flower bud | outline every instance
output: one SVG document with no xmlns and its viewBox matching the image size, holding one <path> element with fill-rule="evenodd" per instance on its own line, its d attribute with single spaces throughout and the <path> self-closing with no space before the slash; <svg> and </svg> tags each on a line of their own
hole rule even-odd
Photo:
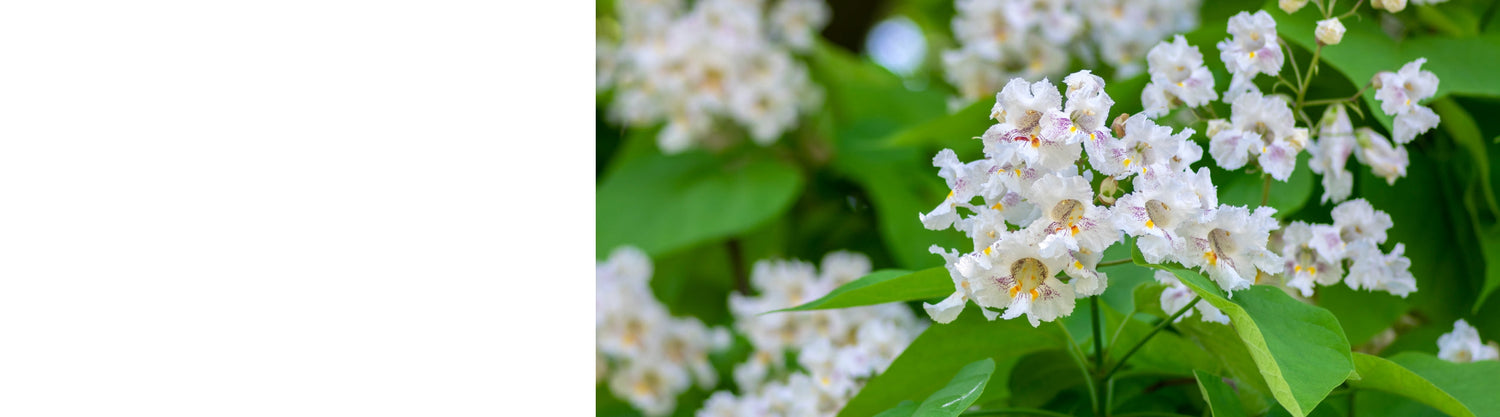
<svg viewBox="0 0 1500 417">
<path fill-rule="evenodd" d="M 1125 134 L 1125 125 L 1131 114 L 1122 112 L 1112 123 L 1112 130 L 1116 138 L 1124 138 Z"/>
<path fill-rule="evenodd" d="M 1318 42 L 1324 45 L 1335 45 L 1341 42 L 1342 37 L 1346 30 L 1344 26 L 1337 17 L 1319 21 L 1315 30 L 1315 34 Z"/>
<path fill-rule="evenodd" d="M 1113 177 L 1105 177 L 1100 186 L 1098 196 L 1098 200 L 1106 206 L 1112 206 L 1116 200 L 1116 195 L 1120 191 L 1117 180 Z"/>
<path fill-rule="evenodd" d="M 1279 7 L 1288 14 L 1294 13 L 1299 10 L 1307 4 L 1309 0 L 1279 0 Z"/>
<path fill-rule="evenodd" d="M 1230 127 L 1230 123 L 1223 119 L 1212 119 L 1207 122 L 1207 128 L 1206 135 L 1210 137 L 1216 136 L 1221 131 Z"/>
</svg>

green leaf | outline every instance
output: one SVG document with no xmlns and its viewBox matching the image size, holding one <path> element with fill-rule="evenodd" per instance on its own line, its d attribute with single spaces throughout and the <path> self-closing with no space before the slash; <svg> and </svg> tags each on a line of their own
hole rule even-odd
<svg viewBox="0 0 1500 417">
<path fill-rule="evenodd" d="M 1459 401 L 1477 416 L 1493 416 L 1500 415 L 1500 396 L 1496 396 L 1495 387 L 1500 386 L 1500 361 L 1482 361 L 1461 364 L 1444 361 L 1429 354 L 1410 352 L 1405 352 L 1389 358 L 1391 362 L 1400 365 L 1411 372 L 1424 378 L 1435 386 Z"/>
<path fill-rule="evenodd" d="M 1224 378 L 1199 370 L 1195 370 L 1194 375 L 1198 383 L 1199 388 L 1214 417 L 1241 417 L 1247 415 L 1234 391 L 1234 389 L 1224 382 Z"/>
<path fill-rule="evenodd" d="M 1457 146 L 1473 159 L 1470 173 L 1458 175 L 1467 177 L 1467 186 L 1463 194 L 1463 202 L 1475 231 L 1484 264 L 1484 280 L 1471 311 L 1476 313 L 1490 295 L 1500 286 L 1500 212 L 1490 181 L 1490 167 L 1485 142 L 1473 117 L 1452 99 L 1444 99 L 1432 103 L 1434 109 L 1442 119 L 1441 125 Z"/>
<path fill-rule="evenodd" d="M 776 311 L 799 311 L 842 308 L 898 302 L 922 300 L 948 296 L 954 292 L 953 282 L 946 267 L 935 267 L 915 272 L 900 270 L 880 270 L 843 285 L 818 299 L 798 306 Z"/>
<path fill-rule="evenodd" d="M 944 387 L 925 399 L 914 412 L 912 416 L 931 417 L 953 417 L 957 416 L 979 399 L 995 369 L 994 359 L 986 358 L 966 365 Z"/>
<path fill-rule="evenodd" d="M 883 373 L 874 377 L 847 403 L 839 416 L 867 416 L 895 407 L 900 401 L 922 399 L 942 388 L 945 381 L 967 364 L 986 358 L 993 359 L 996 365 L 988 389 L 980 399 L 981 403 L 1008 396 L 1007 382 L 1017 360 L 1027 354 L 1038 351 L 1062 348 L 1064 340 L 1053 325 L 1033 329 L 1025 320 L 986 320 L 976 306 L 970 305 L 954 322 L 946 324 L 932 324 L 907 347 Z"/>
<path fill-rule="evenodd" d="M 1349 344 L 1335 316 L 1327 310 L 1295 300 L 1278 288 L 1258 285 L 1235 293 L 1232 301 L 1214 282 L 1194 271 L 1176 267 L 1147 264 L 1171 272 L 1203 299 L 1229 316 L 1237 335 L 1243 341 L 1275 399 L 1293 415 L 1305 416 L 1335 387 L 1355 373 Z"/>
<path fill-rule="evenodd" d="M 884 141 L 888 146 L 905 146 L 928 145 L 936 147 L 954 148 L 963 143 L 972 142 L 995 122 L 988 117 L 995 100 L 979 100 L 953 113 L 898 132 Z"/>
<path fill-rule="evenodd" d="M 1023 373 L 1012 373 L 1008 384 L 1011 395 L 1010 405 L 1021 407 L 1042 407 L 1063 391 L 1076 387 L 1085 386 L 1085 381 L 1077 365 L 1068 352 L 1060 349 L 1055 349 L 1030 354 L 1018 360 L 1014 367 L 1027 371 Z"/>
<path fill-rule="evenodd" d="M 700 151 L 671 156 L 655 155 L 635 159 L 601 182 L 596 193 L 596 257 L 603 257 L 618 246 L 633 244 L 654 257 L 702 243 L 748 231 L 772 219 L 789 207 L 803 185 L 802 177 L 794 166 L 762 154 L 753 154 L 733 160 L 719 160 Z"/>
<path fill-rule="evenodd" d="M 1361 353 L 1354 353 L 1354 362 L 1361 379 L 1348 381 L 1353 388 L 1377 390 L 1408 397 L 1455 417 L 1474 416 L 1475 414 L 1455 398 L 1423 377 L 1392 361 L 1379 357 Z"/>
<path fill-rule="evenodd" d="M 915 402 L 910 400 L 906 400 L 897 405 L 897 406 L 875 415 L 875 417 L 911 417 L 916 412 L 918 404 Z"/>
<path fill-rule="evenodd" d="M 900 267 L 908 269 L 923 269 L 942 262 L 942 258 L 929 252 L 929 247 L 935 245 L 946 248 L 971 248 L 974 243 L 962 233 L 951 229 L 936 231 L 926 229 L 920 221 L 919 214 L 930 211 L 943 201 L 949 190 L 931 165 L 932 155 L 914 149 L 860 150 L 848 149 L 832 162 L 837 171 L 852 178 L 868 192 L 875 211 L 881 237 Z"/>
</svg>

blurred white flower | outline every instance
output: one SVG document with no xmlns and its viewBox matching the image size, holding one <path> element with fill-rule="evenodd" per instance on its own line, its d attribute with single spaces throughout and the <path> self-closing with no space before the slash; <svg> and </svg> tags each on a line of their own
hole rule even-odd
<svg viewBox="0 0 1500 417">
<path fill-rule="evenodd" d="M 1204 65 L 1203 58 L 1197 47 L 1188 44 L 1182 35 L 1176 35 L 1172 42 L 1162 42 L 1153 47 L 1147 55 L 1148 69 L 1151 80 L 1148 84 L 1142 98 L 1146 114 L 1153 116 L 1163 116 L 1178 103 L 1191 107 L 1203 106 L 1218 98 L 1212 75 Z"/>
<path fill-rule="evenodd" d="M 1337 203 L 1347 199 L 1352 192 L 1353 173 L 1346 168 L 1347 160 L 1357 146 L 1351 123 L 1343 104 L 1336 104 L 1328 107 L 1319 124 L 1319 131 L 1316 141 L 1307 148 L 1310 154 L 1309 167 L 1313 172 L 1322 175 L 1322 186 L 1324 190 L 1321 200 L 1326 203 L 1330 202 Z"/>
<path fill-rule="evenodd" d="M 1227 31 L 1233 36 L 1216 44 L 1221 53 L 1220 57 L 1229 72 L 1233 74 L 1230 85 L 1224 95 L 1225 102 L 1235 102 L 1240 95 L 1249 92 L 1259 92 L 1251 81 L 1256 74 L 1277 75 L 1284 64 L 1285 57 L 1279 44 L 1279 38 L 1276 32 L 1276 23 L 1269 14 L 1262 10 L 1252 14 L 1243 11 L 1229 19 Z"/>
<path fill-rule="evenodd" d="M 1455 322 L 1453 331 L 1440 336 L 1438 340 L 1439 352 L 1437 357 L 1451 362 L 1460 363 L 1466 363 L 1485 360 L 1500 360 L 1500 351 L 1492 341 L 1488 345 L 1483 343 L 1477 329 L 1470 325 L 1464 319 L 1460 319 Z"/>
<path fill-rule="evenodd" d="M 1154 274 L 1154 279 L 1158 282 L 1167 286 L 1163 291 L 1160 297 L 1161 307 L 1166 314 L 1170 315 L 1183 308 L 1197 296 L 1193 290 L 1180 282 L 1178 278 L 1170 272 L 1158 269 Z M 1205 301 L 1201 301 L 1193 306 L 1201 315 L 1202 321 L 1229 325 L 1230 319 L 1222 311 Z M 1173 323 L 1180 322 L 1185 318 L 1193 316 L 1193 310 L 1188 310 Z"/>
</svg>

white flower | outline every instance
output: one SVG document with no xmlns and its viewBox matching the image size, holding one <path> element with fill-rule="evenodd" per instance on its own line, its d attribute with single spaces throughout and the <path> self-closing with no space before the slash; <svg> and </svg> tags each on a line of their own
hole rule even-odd
<svg viewBox="0 0 1500 417">
<path fill-rule="evenodd" d="M 1405 148 L 1398 145 L 1394 146 L 1384 137 L 1367 127 L 1363 127 L 1355 130 L 1355 138 L 1360 150 L 1354 154 L 1360 162 L 1370 167 L 1373 174 L 1386 179 L 1389 184 L 1394 184 L 1397 178 L 1404 177 L 1409 163 L 1408 153 Z"/>
<path fill-rule="evenodd" d="M 1489 345 L 1483 343 L 1477 329 L 1470 325 L 1464 319 L 1460 319 L 1455 322 L 1453 331 L 1440 336 L 1438 340 L 1439 352 L 1437 357 L 1451 362 L 1460 363 L 1466 363 L 1485 360 L 1500 360 L 1500 349 L 1497 349 L 1493 342 Z"/>
<path fill-rule="evenodd" d="M 814 0 L 779 0 L 769 13 L 769 19 L 775 36 L 796 51 L 806 51 L 811 49 L 817 31 L 827 24 L 830 13 L 827 6 L 820 1 Z"/>
<path fill-rule="evenodd" d="M 1338 17 L 1333 17 L 1325 20 L 1318 21 L 1315 31 L 1315 37 L 1321 44 L 1328 45 L 1335 45 L 1341 42 L 1342 37 L 1346 30 L 1344 26 L 1340 21 Z"/>
<path fill-rule="evenodd" d="M 1439 81 L 1435 75 L 1419 68 L 1426 62 L 1426 58 L 1420 58 L 1402 66 L 1400 70 L 1393 73 L 1388 71 L 1377 73 L 1373 80 L 1377 89 L 1375 98 L 1381 102 L 1381 108 L 1384 113 L 1395 116 L 1395 128 L 1392 139 L 1398 144 L 1405 144 L 1414 139 L 1416 135 L 1431 129 L 1438 124 L 1439 118 L 1432 110 L 1417 103 L 1421 100 L 1432 97 L 1436 92 Z"/>
<path fill-rule="evenodd" d="M 959 270 L 973 285 L 975 302 L 984 308 L 1006 309 L 1002 318 L 1009 320 L 1025 314 L 1034 327 L 1070 314 L 1073 310 L 1075 295 L 1072 286 L 1059 281 L 1055 275 L 1065 267 L 1067 259 L 1061 256 L 1043 256 L 1038 250 L 1040 237 L 1028 229 L 1007 236 L 983 253 L 964 257 L 958 264 Z"/>
<path fill-rule="evenodd" d="M 1202 55 L 1196 46 L 1189 45 L 1182 35 L 1178 35 L 1169 43 L 1164 41 L 1153 47 L 1147 55 L 1148 69 L 1151 80 L 1143 94 L 1143 102 L 1146 106 L 1145 113 L 1154 116 L 1164 115 L 1176 101 L 1191 107 L 1202 106 L 1218 98 L 1212 75 L 1204 65 Z"/>
<path fill-rule="evenodd" d="M 1155 280 L 1167 286 L 1163 291 L 1160 297 L 1161 307 L 1166 314 L 1170 315 L 1183 308 L 1197 296 L 1193 290 L 1180 282 L 1178 278 L 1170 272 L 1158 269 L 1154 274 Z M 1229 324 L 1231 320 L 1218 309 L 1205 301 L 1199 301 L 1193 308 L 1200 313 L 1202 321 L 1224 324 Z M 1174 323 L 1179 322 L 1188 317 L 1193 316 L 1193 311 L 1189 310 L 1177 318 Z"/>
<path fill-rule="evenodd" d="M 1374 209 L 1370 203 L 1363 199 L 1354 199 L 1345 202 L 1332 209 L 1331 216 L 1334 221 L 1333 225 L 1338 231 L 1342 239 L 1347 242 L 1351 242 L 1359 240 L 1368 240 L 1376 244 L 1384 243 L 1387 238 L 1387 231 L 1394 225 L 1391 217 L 1386 213 Z"/>
<path fill-rule="evenodd" d="M 1382 254 L 1377 246 L 1370 240 L 1351 241 L 1346 249 L 1353 262 L 1344 283 L 1354 290 L 1385 291 L 1404 298 L 1410 293 L 1417 290 L 1415 280 L 1409 270 L 1411 261 L 1404 256 L 1404 244 L 1397 243 L 1389 254 Z"/>
<path fill-rule="evenodd" d="M 1202 213 L 1202 201 L 1191 187 L 1182 186 L 1195 180 L 1195 174 L 1179 171 L 1153 171 L 1134 178 L 1134 192 L 1118 199 L 1113 209 L 1115 225 L 1129 235 L 1137 237 L 1136 243 L 1146 261 L 1152 263 L 1160 263 L 1169 256 L 1186 249 L 1187 241 L 1177 231 L 1182 225 L 1200 220 Z"/>
<path fill-rule="evenodd" d="M 1225 64 L 1228 71 L 1233 74 L 1230 86 L 1224 97 L 1225 101 L 1234 101 L 1240 94 L 1255 90 L 1255 86 L 1249 82 L 1257 74 L 1277 75 L 1284 63 L 1285 58 L 1278 42 L 1276 23 L 1269 14 L 1262 10 L 1252 14 L 1243 11 L 1229 19 L 1227 30 L 1233 37 L 1219 42 L 1217 46 L 1221 53 L 1221 59 Z"/>
<path fill-rule="evenodd" d="M 669 414 L 676 406 L 676 396 L 688 389 L 690 383 L 687 373 L 680 368 L 665 365 L 649 359 L 632 361 L 622 370 L 614 375 L 610 380 L 611 391 L 618 397 L 624 400 L 647 416 L 661 416 Z"/>
<path fill-rule="evenodd" d="M 1041 237 L 1039 249 L 1043 255 L 1051 257 L 1064 256 L 1070 251 L 1099 252 L 1120 239 L 1120 231 L 1115 228 L 1108 209 L 1091 204 L 1093 194 L 1088 181 L 1078 176 L 1068 176 L 1046 175 L 1033 186 L 1031 202 L 1044 210 L 1044 216 L 1033 222 L 1026 230 Z"/>
<path fill-rule="evenodd" d="M 1277 272 L 1283 268 L 1280 257 L 1266 249 L 1270 231 L 1278 227 L 1277 222 L 1272 216 L 1276 210 L 1269 207 L 1259 207 L 1252 213 L 1245 207 L 1221 205 L 1214 212 L 1208 222 L 1185 225 L 1181 233 L 1189 239 L 1187 249 L 1176 256 L 1185 265 L 1202 269 L 1227 292 L 1248 288 L 1257 279 L 1259 271 Z"/>
<path fill-rule="evenodd" d="M 972 208 L 970 201 L 980 194 L 995 167 L 992 161 L 984 159 L 965 164 L 960 161 L 951 149 L 944 149 L 933 158 L 933 165 L 939 168 L 939 174 L 947 183 L 951 191 L 948 197 L 929 213 L 918 215 L 925 227 L 931 230 L 942 230 L 948 228 L 959 219 L 958 207 Z"/>
<path fill-rule="evenodd" d="M 1285 272 L 1288 286 L 1299 290 L 1303 297 L 1311 297 L 1314 292 L 1314 284 L 1326 286 L 1339 283 L 1343 277 L 1342 259 L 1344 244 L 1339 238 L 1336 228 L 1326 225 L 1311 225 L 1304 222 L 1296 221 L 1287 225 L 1282 232 L 1282 245 L 1279 251 L 1285 259 Z"/>
<path fill-rule="evenodd" d="M 1277 180 L 1286 181 L 1295 167 L 1297 153 L 1302 149 L 1307 137 L 1307 130 L 1297 128 L 1290 108 L 1282 96 L 1264 96 L 1258 92 L 1248 92 L 1235 99 L 1232 104 L 1231 124 L 1226 128 L 1211 126 L 1210 130 L 1217 130 L 1210 138 L 1210 154 L 1221 167 L 1232 170 L 1242 167 L 1248 160 L 1248 155 L 1258 155 L 1258 161 L 1263 169 Z"/>
<path fill-rule="evenodd" d="M 1319 124 L 1318 140 L 1307 148 L 1310 154 L 1309 167 L 1313 172 L 1322 175 L 1322 184 L 1324 191 L 1321 201 L 1337 203 L 1347 199 L 1352 192 L 1353 173 L 1346 168 L 1347 159 L 1357 145 L 1350 120 L 1342 103 L 1328 106 Z"/>
<path fill-rule="evenodd" d="M 820 265 L 820 275 L 818 280 L 826 283 L 831 287 L 838 287 L 858 279 L 870 273 L 872 269 L 870 259 L 863 254 L 846 251 L 836 251 L 826 254 Z"/>
<path fill-rule="evenodd" d="M 1064 110 L 1073 124 L 1069 127 L 1070 138 L 1066 141 L 1073 143 L 1082 142 L 1086 139 L 1091 140 L 1109 136 L 1108 118 L 1110 109 L 1114 103 L 1105 91 L 1103 78 L 1084 70 L 1068 75 L 1063 81 L 1067 86 L 1067 101 Z"/>
</svg>

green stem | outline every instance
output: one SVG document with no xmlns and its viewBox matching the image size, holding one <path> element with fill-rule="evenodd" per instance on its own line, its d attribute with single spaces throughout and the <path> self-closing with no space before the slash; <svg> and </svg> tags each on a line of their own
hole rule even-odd
<svg viewBox="0 0 1500 417">
<path fill-rule="evenodd" d="M 1093 380 L 1086 363 L 1081 349 L 1075 342 L 1067 328 L 1061 320 L 1054 321 L 1058 326 L 1062 332 L 1069 347 L 1068 352 L 1080 371 L 1087 386 L 1089 395 L 1096 414 L 1098 413 L 1099 402 L 1096 394 Z"/>
<path fill-rule="evenodd" d="M 1184 314 L 1196 304 L 1201 301 L 1201 297 L 1195 296 L 1193 300 L 1156 326 L 1143 338 L 1137 343 L 1105 374 L 1103 379 L 1108 380 L 1126 363 L 1128 359 L 1142 347 L 1156 334 L 1176 320 Z"/>
<path fill-rule="evenodd" d="M 1272 178 L 1268 172 L 1263 175 L 1263 188 L 1260 202 L 1260 206 L 1266 206 L 1268 202 L 1269 196 L 1269 191 L 1271 186 L 1271 182 Z"/>
<path fill-rule="evenodd" d="M 1070 415 L 1052 411 L 1039 409 L 1021 408 L 1001 408 L 997 409 L 991 409 L 968 411 L 959 415 L 964 416 L 988 416 L 1011 415 L 1022 415 L 1056 417 L 1074 417 Z"/>
<path fill-rule="evenodd" d="M 1118 265 L 1125 264 L 1133 262 L 1133 259 L 1129 258 L 1123 258 L 1109 261 L 1101 262 L 1095 266 L 1097 267 L 1101 267 Z"/>
<path fill-rule="evenodd" d="M 1094 371 L 1097 372 L 1104 368 L 1105 355 L 1101 320 L 1101 311 L 1099 304 L 1099 296 L 1090 296 L 1090 301 L 1092 320 L 1093 340 L 1095 355 L 1095 364 Z M 1110 410 L 1109 394 L 1107 389 L 1108 383 L 1108 379 L 1101 379 L 1095 383 L 1094 387 L 1099 392 L 1094 396 L 1100 399 L 1096 414 L 1097 415 L 1108 417 Z"/>
<path fill-rule="evenodd" d="M 1102 327 L 1101 322 L 1101 310 L 1099 304 L 1099 296 L 1089 296 L 1092 316 L 1091 318 L 1093 334 L 1093 340 L 1095 355 L 1095 369 L 1101 369 L 1104 365 L 1104 358 L 1102 355 L 1104 351 Z"/>
<path fill-rule="evenodd" d="M 1339 16 L 1340 19 L 1346 18 L 1353 15 L 1359 8 L 1363 4 L 1364 0 L 1359 0 L 1354 7 L 1344 14 Z"/>
</svg>

